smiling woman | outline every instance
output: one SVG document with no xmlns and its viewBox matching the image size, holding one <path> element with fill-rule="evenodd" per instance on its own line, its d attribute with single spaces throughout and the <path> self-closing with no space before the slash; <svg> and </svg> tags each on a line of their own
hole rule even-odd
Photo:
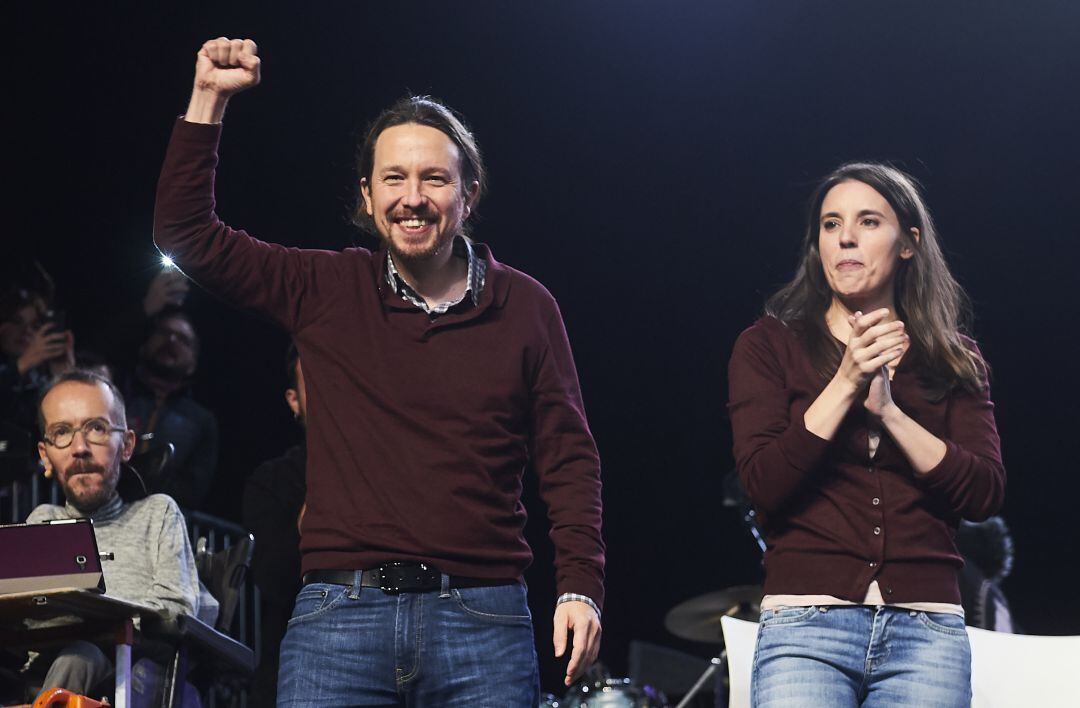
<svg viewBox="0 0 1080 708">
<path fill-rule="evenodd" d="M 755 705 L 861 705 L 872 694 L 892 704 L 966 706 L 970 703 L 970 658 L 957 580 L 962 561 L 953 539 L 960 518 L 985 519 L 1002 505 L 1005 477 L 983 360 L 974 342 L 962 334 L 967 302 L 946 266 L 930 215 L 912 178 L 890 166 L 863 163 L 844 165 L 821 182 L 812 199 L 801 263 L 793 280 L 766 302 L 766 316 L 740 336 L 730 362 L 730 408 L 737 470 L 757 511 L 767 545 L 765 594 L 751 687 Z"/>
</svg>

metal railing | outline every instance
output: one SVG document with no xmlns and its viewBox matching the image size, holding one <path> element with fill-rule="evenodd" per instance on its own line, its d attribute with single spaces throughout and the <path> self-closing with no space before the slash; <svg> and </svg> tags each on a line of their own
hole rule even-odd
<svg viewBox="0 0 1080 708">
<path fill-rule="evenodd" d="M 241 538 L 248 536 L 248 531 L 238 524 L 203 512 L 189 510 L 184 512 L 193 549 L 197 548 L 213 553 L 226 551 Z M 256 665 L 260 662 L 259 651 L 261 643 L 261 624 L 258 620 L 261 612 L 261 601 L 258 590 L 249 573 L 245 578 L 231 626 L 226 629 L 230 636 L 254 649 Z M 219 700 L 225 700 L 230 705 L 238 705 L 243 708 L 248 706 L 248 689 L 245 685 L 236 695 L 212 686 L 204 697 L 205 703 L 209 708 L 216 708 Z M 205 546 L 200 540 L 205 538 Z"/>
</svg>

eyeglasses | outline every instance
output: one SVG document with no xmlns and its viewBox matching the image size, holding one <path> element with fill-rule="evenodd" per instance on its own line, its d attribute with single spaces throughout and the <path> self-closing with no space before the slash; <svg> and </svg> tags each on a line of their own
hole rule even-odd
<svg viewBox="0 0 1080 708">
<path fill-rule="evenodd" d="M 50 429 L 44 437 L 45 442 L 56 448 L 61 449 L 67 448 L 73 443 L 76 432 L 82 432 L 85 440 L 91 444 L 103 444 L 107 443 L 111 434 L 115 432 L 126 432 L 125 428 L 112 426 L 108 420 L 101 418 L 86 420 L 80 427 L 75 427 L 65 424 L 59 424 Z"/>
</svg>

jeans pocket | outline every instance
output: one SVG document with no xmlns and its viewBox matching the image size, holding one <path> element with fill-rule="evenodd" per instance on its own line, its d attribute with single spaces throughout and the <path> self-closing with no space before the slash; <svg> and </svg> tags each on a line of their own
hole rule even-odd
<svg viewBox="0 0 1080 708">
<path fill-rule="evenodd" d="M 341 601 L 350 590 L 349 586 L 321 583 L 311 583 L 303 587 L 297 595 L 289 625 L 312 618 L 330 609 Z"/>
<path fill-rule="evenodd" d="M 759 624 L 763 626 L 766 625 L 787 624 L 805 621 L 816 615 L 819 611 L 817 606 L 782 606 L 772 609 L 762 610 L 760 615 Z"/>
<path fill-rule="evenodd" d="M 918 617 L 922 624 L 932 631 L 951 636 L 967 636 L 967 632 L 964 618 L 950 613 L 937 613 L 919 612 Z"/>
<path fill-rule="evenodd" d="M 451 594 L 459 607 L 470 616 L 490 622 L 508 624 L 531 623 L 531 614 L 528 607 L 526 590 L 522 584 L 452 589 Z"/>
</svg>

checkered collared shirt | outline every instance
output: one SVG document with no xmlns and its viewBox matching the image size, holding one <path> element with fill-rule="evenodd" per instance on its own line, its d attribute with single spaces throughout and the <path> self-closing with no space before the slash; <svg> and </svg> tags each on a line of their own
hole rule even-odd
<svg viewBox="0 0 1080 708">
<path fill-rule="evenodd" d="M 487 262 L 476 256 L 471 240 L 462 234 L 454 239 L 452 248 L 453 256 L 466 259 L 468 263 L 466 289 L 460 298 L 431 306 L 399 275 L 388 250 L 386 278 L 388 284 L 395 293 L 421 309 L 426 313 L 432 315 L 443 314 L 464 301 L 466 297 L 470 298 L 473 306 L 477 306 L 485 281 Z"/>
</svg>

